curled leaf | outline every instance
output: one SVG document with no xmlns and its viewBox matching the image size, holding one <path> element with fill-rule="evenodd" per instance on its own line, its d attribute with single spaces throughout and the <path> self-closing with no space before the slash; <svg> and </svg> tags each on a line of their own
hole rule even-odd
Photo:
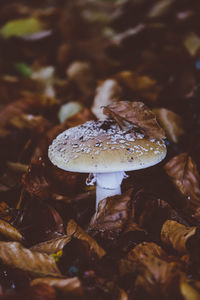
<svg viewBox="0 0 200 300">
<path fill-rule="evenodd" d="M 156 108 L 158 109 L 153 109 L 153 111 L 155 114 L 161 125 L 165 131 L 168 137 L 172 142 L 177 143 L 182 135 L 184 134 L 183 126 L 182 125 L 183 121 L 181 117 L 179 115 L 172 111 L 165 108 Z"/>
<path fill-rule="evenodd" d="M 90 249 L 93 250 L 98 257 L 99 258 L 103 257 L 106 253 L 104 249 L 99 246 L 97 242 L 82 229 L 72 220 L 70 220 L 67 225 L 67 230 L 66 228 L 67 234 L 68 236 L 73 237 L 79 240 L 86 241 L 89 245 Z"/>
<path fill-rule="evenodd" d="M 129 191 L 121 195 L 117 195 L 110 197 L 104 199 L 99 202 L 98 208 L 91 220 L 88 230 L 93 236 L 100 234 L 102 238 L 113 240 L 119 237 L 120 233 L 125 229 L 125 225 L 128 223 L 131 212 L 130 208 L 131 204 L 131 198 L 132 190 Z"/>
<path fill-rule="evenodd" d="M 161 234 L 161 238 L 163 242 L 164 243 L 170 246 L 171 246 L 179 252 L 179 253 L 184 254 L 188 252 L 188 249 L 187 244 L 191 237 L 195 237 L 194 236 L 199 234 L 199 231 L 197 227 L 187 227 L 175 221 L 171 220 L 167 220 L 163 225 L 162 227 Z"/>
<path fill-rule="evenodd" d="M 21 242 L 22 240 L 22 236 L 20 232 L 14 227 L 7 222 L 2 220 L 0 220 L 0 234 L 1 234 L 7 238 L 9 240 L 17 241 Z"/>
<path fill-rule="evenodd" d="M 35 245 L 30 248 L 31 251 L 35 251 L 50 254 L 55 253 L 63 249 L 64 246 L 69 242 L 71 238 L 67 236 L 63 236 L 58 238 L 46 241 Z"/>
<path fill-rule="evenodd" d="M 31 281 L 31 286 L 35 286 L 42 283 L 48 284 L 50 286 L 58 290 L 64 294 L 67 295 L 79 296 L 83 293 L 80 280 L 79 281 L 78 277 L 68 278 L 59 278 L 46 277 L 42 278 L 37 278 Z"/>
<path fill-rule="evenodd" d="M 0 258 L 3 263 L 14 268 L 15 268 L 30 272 L 30 273 L 35 274 L 42 276 L 50 276 L 59 277 L 62 275 L 61 274 L 55 263 L 54 259 L 46 254 L 35 252 L 23 247 L 20 243 L 16 242 L 0 242 Z"/>
<path fill-rule="evenodd" d="M 121 102 L 114 103 L 104 108 L 103 113 L 116 120 L 119 124 L 122 129 L 127 130 L 135 129 L 149 138 L 165 138 L 164 130 L 157 124 L 156 118 L 152 111 L 147 108 L 144 103 L 140 102 L 119 101 Z"/>
<path fill-rule="evenodd" d="M 182 275 L 179 264 L 174 262 L 167 262 L 166 253 L 162 249 L 162 248 L 154 243 L 148 243 L 144 242 L 139 244 L 132 250 L 128 253 L 127 258 L 133 262 L 137 263 L 138 271 L 138 275 L 136 279 L 135 286 L 135 291 L 144 291 L 153 297 L 157 298 L 169 297 L 174 295 L 174 289 L 179 290 L 179 286 L 177 285 L 177 281 Z"/>
<path fill-rule="evenodd" d="M 200 203 L 200 176 L 198 172 L 197 167 L 195 163 L 190 156 L 186 153 L 181 153 L 181 154 L 172 158 L 164 167 L 166 172 L 171 179 L 179 193 L 184 197 L 185 201 L 185 206 L 184 210 L 187 214 L 188 209 L 193 212 L 193 218 L 200 219 L 200 213 L 199 209 Z"/>
</svg>

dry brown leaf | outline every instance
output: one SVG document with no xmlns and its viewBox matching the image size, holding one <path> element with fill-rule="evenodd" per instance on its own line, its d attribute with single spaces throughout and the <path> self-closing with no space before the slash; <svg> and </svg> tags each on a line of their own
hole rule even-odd
<svg viewBox="0 0 200 300">
<path fill-rule="evenodd" d="M 25 173 L 22 177 L 22 182 L 25 189 L 31 196 L 35 196 L 44 199 L 48 198 L 50 196 L 52 188 L 48 179 L 46 167 L 40 158 L 37 163 L 32 163 L 29 168 L 27 173 Z M 35 161 L 35 157 L 34 155 L 34 159 Z M 41 157 L 43 156 L 38 156 Z"/>
<path fill-rule="evenodd" d="M 140 262 L 141 260 L 141 262 L 151 256 L 153 256 L 159 258 L 165 258 L 166 256 L 166 254 L 164 250 L 159 246 L 155 243 L 144 242 L 139 244 L 136 247 L 130 251 L 127 256 L 127 259 Z"/>
<path fill-rule="evenodd" d="M 185 210 L 186 214 L 188 209 L 193 212 L 193 217 L 199 220 L 200 214 L 199 208 L 200 206 L 200 176 L 198 172 L 197 167 L 195 163 L 190 156 L 186 153 L 181 153 L 181 154 L 172 158 L 164 167 L 166 172 L 171 179 L 179 193 L 185 198 L 186 204 Z"/>
<path fill-rule="evenodd" d="M 103 238 L 107 238 L 113 240 L 117 238 L 124 229 L 126 224 L 128 223 L 131 212 L 131 201 L 132 189 L 121 195 L 117 195 L 110 197 L 104 199 L 99 202 L 98 208 L 91 220 L 88 230 L 93 236 L 100 234 Z"/>
<path fill-rule="evenodd" d="M 136 291 L 141 288 L 145 290 L 149 294 L 156 298 L 157 297 L 165 297 L 169 295 L 174 292 L 174 286 L 178 291 L 178 286 L 175 286 L 175 283 L 180 276 L 182 275 L 179 264 L 175 262 L 167 262 L 167 258 L 165 253 L 162 248 L 154 243 L 143 242 L 139 244 L 133 249 L 128 253 L 127 258 L 128 259 L 136 263 L 138 268 L 138 275 L 136 279 L 135 286 Z"/>
<path fill-rule="evenodd" d="M 31 281 L 30 285 L 32 286 L 36 286 L 38 284 L 43 283 L 47 284 L 52 287 L 58 290 L 64 294 L 70 296 L 68 295 L 75 296 L 80 296 L 84 293 L 83 292 L 80 280 L 79 281 L 78 277 L 66 278 L 59 278 L 45 277 L 43 278 L 37 278 Z"/>
<path fill-rule="evenodd" d="M 9 207 L 6 202 L 2 201 L 1 203 L 0 201 L 0 215 L 1 219 L 2 219 L 8 222 L 10 221 L 12 217 L 11 216 L 9 213 Z"/>
<path fill-rule="evenodd" d="M 50 123 L 42 116 L 41 115 L 37 116 L 30 114 L 21 114 L 15 116 L 9 120 L 9 124 L 10 124 L 15 127 L 21 129 L 26 128 L 38 130 L 38 128 L 40 132 L 45 129 L 47 130 L 50 126 Z"/>
<path fill-rule="evenodd" d="M 67 225 L 66 231 L 68 236 L 76 238 L 79 240 L 86 241 L 89 245 L 90 249 L 94 251 L 94 252 L 98 257 L 99 258 L 103 257 L 106 253 L 104 249 L 100 247 L 96 241 L 90 236 L 80 227 L 74 222 L 76 221 L 70 220 Z"/>
<path fill-rule="evenodd" d="M 6 106 L 0 111 L 0 126 L 3 127 L 9 123 L 11 119 L 20 115 L 24 113 L 25 114 L 29 113 L 34 114 L 35 111 L 39 111 L 41 112 L 45 109 L 53 108 L 54 107 L 58 104 L 58 100 L 53 98 L 48 97 L 44 95 L 28 95 L 15 101 L 10 103 Z"/>
<path fill-rule="evenodd" d="M 145 229 L 141 228 L 138 224 L 134 222 L 132 218 L 129 218 L 130 220 L 128 224 L 126 225 L 125 229 L 122 233 L 120 237 L 119 244 L 122 249 L 122 251 L 127 253 L 131 248 L 137 244 L 147 240 L 148 235 Z"/>
<path fill-rule="evenodd" d="M 159 93 L 159 87 L 157 81 L 147 75 L 138 74 L 138 73 L 124 70 L 126 71 L 122 71 L 116 75 L 116 77 L 119 81 L 121 84 L 138 94 L 139 97 L 145 98 L 150 100 L 154 103 L 156 101 Z"/>
<path fill-rule="evenodd" d="M 182 118 L 179 115 L 172 111 L 165 108 L 159 108 L 151 110 L 153 111 L 153 112 L 156 116 L 159 122 L 163 128 L 165 130 L 166 134 L 171 141 L 177 144 L 180 138 L 184 133 L 183 126 L 182 127 L 183 122 Z"/>
<path fill-rule="evenodd" d="M 23 237 L 22 236 L 20 232 L 14 227 L 7 222 L 2 220 L 0 220 L 0 234 L 7 238 L 9 240 L 17 241 L 21 242 Z"/>
<path fill-rule="evenodd" d="M 31 251 L 35 251 L 43 253 L 52 254 L 57 252 L 63 249 L 64 246 L 69 242 L 71 238 L 65 235 L 64 236 L 54 239 L 43 242 L 35 245 L 30 248 Z"/>
<path fill-rule="evenodd" d="M 144 103 L 140 102 L 120 101 L 121 102 L 114 103 L 104 108 L 103 112 L 110 117 L 115 119 L 119 124 L 122 129 L 126 130 L 130 130 L 132 129 L 138 131 L 143 134 L 147 137 L 151 139 L 151 138 L 155 138 L 159 139 L 161 138 L 165 138 L 164 130 L 160 127 L 156 120 L 156 118 L 152 111 L 146 107 Z"/>
<path fill-rule="evenodd" d="M 55 300 L 57 299 L 57 295 L 56 290 L 52 287 L 44 283 L 41 283 L 31 287 L 30 286 L 23 289 L 17 290 L 16 293 L 10 292 L 12 293 L 5 293 L 2 295 L 1 296 L 1 300 L 28 300 L 26 299 L 33 300 Z"/>
<path fill-rule="evenodd" d="M 167 220 L 162 226 L 161 235 L 162 242 L 170 246 L 171 246 L 179 252 L 179 253 L 184 254 L 188 252 L 187 243 L 191 237 L 195 236 L 199 231 L 197 227 L 187 227 L 175 221 L 171 220 Z"/>
<path fill-rule="evenodd" d="M 3 263 L 8 266 L 26 271 L 27 271 L 33 274 L 41 276 L 46 276 L 61 277 L 61 274 L 53 258 L 50 256 L 46 254 L 32 251 L 22 246 L 20 243 L 16 242 L 0 242 L 0 258 Z"/>
<path fill-rule="evenodd" d="M 94 283 L 95 288 L 104 292 L 104 295 L 107 295 L 107 297 L 110 297 L 117 300 L 128 300 L 128 296 L 126 292 L 121 288 L 113 281 L 108 281 L 108 279 L 100 277 L 96 277 Z M 100 299 L 104 299 L 104 298 L 103 294 Z"/>
</svg>

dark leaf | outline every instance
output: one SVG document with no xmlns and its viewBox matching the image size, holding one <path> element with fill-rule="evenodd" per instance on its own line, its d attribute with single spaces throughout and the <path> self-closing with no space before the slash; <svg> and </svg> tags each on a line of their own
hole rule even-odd
<svg viewBox="0 0 200 300">
<path fill-rule="evenodd" d="M 82 241 L 86 241 L 91 249 L 92 249 L 99 258 L 103 257 L 106 253 L 104 249 L 100 247 L 96 241 L 90 236 L 80 227 L 72 220 L 70 220 L 67 225 L 67 229 L 66 229 L 68 237 L 69 236 L 75 238 Z"/>
<path fill-rule="evenodd" d="M 131 200 L 132 190 L 131 190 L 121 195 L 117 195 L 110 197 L 104 199 L 99 202 L 98 208 L 96 212 L 91 220 L 89 225 L 88 230 L 93 236 L 100 235 L 102 239 L 109 240 L 114 240 L 120 237 L 120 235 L 125 228 L 126 224 L 129 222 L 129 218 L 131 215 Z"/>
<path fill-rule="evenodd" d="M 122 101 L 120 102 L 114 103 L 104 108 L 103 112 L 110 117 L 114 118 L 119 124 L 121 128 L 128 130 L 135 129 L 142 133 L 149 138 L 166 138 L 163 130 L 157 123 L 155 115 L 141 102 L 134 102 Z"/>
<path fill-rule="evenodd" d="M 183 153 L 179 155 L 172 158 L 164 167 L 166 172 L 171 179 L 179 193 L 184 197 L 185 201 L 185 210 L 184 208 L 185 213 L 191 211 L 193 217 L 198 220 L 200 213 L 199 209 L 200 203 L 200 185 L 199 187 L 200 180 L 200 176 L 198 172 L 197 167 L 195 163 L 187 153 Z"/>
</svg>

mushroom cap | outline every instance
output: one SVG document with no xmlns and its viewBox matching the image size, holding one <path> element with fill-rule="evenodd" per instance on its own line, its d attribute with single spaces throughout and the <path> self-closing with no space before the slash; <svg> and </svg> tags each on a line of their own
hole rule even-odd
<svg viewBox="0 0 200 300">
<path fill-rule="evenodd" d="M 58 167 L 64 170 L 73 172 L 94 173 L 117 172 L 122 171 L 130 171 L 149 167 L 158 163 L 166 157 L 166 147 L 164 141 L 144 138 L 144 135 L 133 130 L 129 131 L 121 130 L 119 126 L 115 121 L 109 120 L 104 121 L 89 121 L 82 125 L 71 128 L 58 135 L 49 148 L 48 155 L 52 163 Z"/>
</svg>

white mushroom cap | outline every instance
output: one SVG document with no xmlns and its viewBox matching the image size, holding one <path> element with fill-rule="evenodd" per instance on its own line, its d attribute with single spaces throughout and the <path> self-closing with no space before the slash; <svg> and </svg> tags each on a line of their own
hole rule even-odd
<svg viewBox="0 0 200 300">
<path fill-rule="evenodd" d="M 58 135 L 49 148 L 48 156 L 52 163 L 63 170 L 75 172 L 98 173 L 125 171 L 130 171 L 149 167 L 158 163 L 166 157 L 166 147 L 163 140 L 151 140 L 144 138 L 143 134 L 132 131 L 127 131 L 121 130 L 119 126 L 115 121 L 108 120 L 106 121 L 89 121 L 82 125 L 71 128 Z"/>
</svg>

